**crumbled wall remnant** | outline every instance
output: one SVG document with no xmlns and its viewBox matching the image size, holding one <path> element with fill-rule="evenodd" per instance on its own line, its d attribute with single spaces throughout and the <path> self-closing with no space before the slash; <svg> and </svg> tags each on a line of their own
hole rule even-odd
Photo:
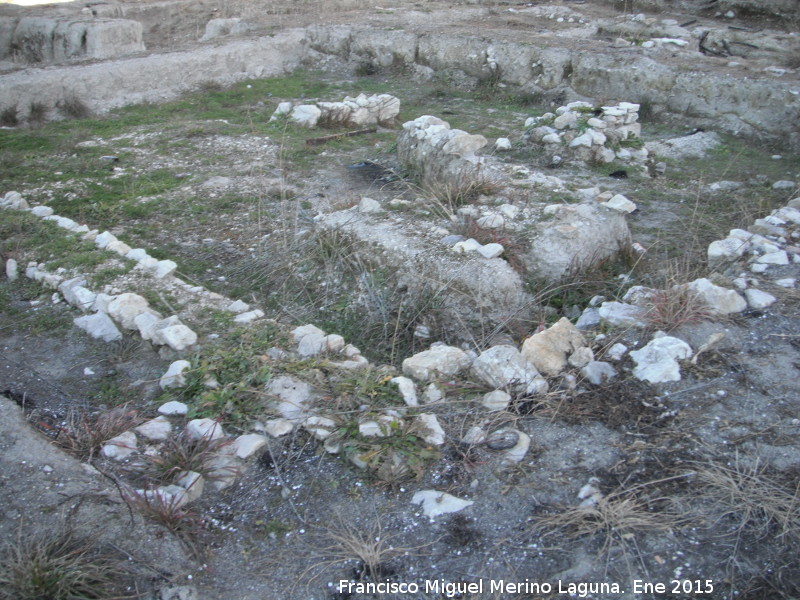
<svg viewBox="0 0 800 600">
<path fill-rule="evenodd" d="M 0 58 L 9 57 L 18 62 L 31 63 L 41 63 L 62 62 L 79 59 L 105 59 L 118 57 L 144 51 L 145 47 L 142 37 L 142 24 L 136 21 L 123 19 L 59 18 L 37 17 L 20 18 L 7 45 L 0 46 Z"/>
<path fill-rule="evenodd" d="M 381 94 L 368 96 L 362 93 L 354 98 L 347 95 L 342 102 L 319 102 L 315 104 L 302 104 L 294 105 L 290 102 L 281 102 L 270 119 L 276 120 L 283 115 L 288 115 L 291 120 L 303 126 L 310 127 L 315 127 L 319 125 L 361 127 L 367 125 L 390 124 L 399 113 L 400 109 L 400 99 L 388 94 Z"/>
<path fill-rule="evenodd" d="M 648 157 L 648 152 L 640 138 L 642 125 L 638 122 L 640 105 L 623 101 L 616 105 L 597 107 L 587 102 L 577 101 L 560 107 L 553 113 L 548 112 L 541 116 L 528 119 L 525 126 L 529 128 L 526 136 L 529 141 L 536 144 L 543 144 L 548 152 L 563 158 L 569 157 L 595 163 L 609 163 L 615 160 L 630 164 L 643 165 Z"/>
<path fill-rule="evenodd" d="M 459 189 L 481 180 L 499 178 L 500 174 L 487 167 L 482 158 L 475 154 L 489 143 L 483 135 L 473 135 L 458 129 L 451 129 L 449 123 L 434 116 L 426 115 L 403 124 L 403 129 L 398 137 L 397 148 L 398 157 L 404 166 L 416 173 L 422 186 L 433 190 L 447 186 Z"/>
</svg>

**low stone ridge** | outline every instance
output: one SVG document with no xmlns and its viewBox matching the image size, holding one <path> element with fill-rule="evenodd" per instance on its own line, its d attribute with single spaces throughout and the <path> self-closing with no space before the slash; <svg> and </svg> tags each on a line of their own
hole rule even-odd
<svg viewBox="0 0 800 600">
<path fill-rule="evenodd" d="M 123 19 L 93 18 L 76 18 L 26 17 L 22 16 L 16 23 L 10 37 L 0 36 L 0 59 L 11 58 L 16 61 L 35 64 L 79 60 L 116 58 L 145 51 L 142 24 L 138 21 Z"/>
<path fill-rule="evenodd" d="M 281 102 L 270 119 L 272 121 L 282 117 L 287 117 L 299 125 L 311 128 L 319 125 L 334 126 L 363 127 L 369 125 L 388 125 L 392 123 L 400 110 L 400 99 L 388 94 L 381 94 L 368 96 L 362 93 L 355 97 L 346 96 L 342 102 L 318 102 L 314 105 L 308 104 L 294 104 L 290 102 Z"/>
<path fill-rule="evenodd" d="M 494 173 L 483 168 L 484 162 L 476 153 L 488 144 L 488 140 L 482 135 L 474 135 L 458 129 L 451 129 L 449 123 L 432 115 L 426 115 L 405 123 L 397 141 L 397 155 L 402 164 L 418 173 L 421 185 L 431 188 L 451 186 L 454 190 L 463 189 L 473 183 L 492 178 Z"/>
</svg>

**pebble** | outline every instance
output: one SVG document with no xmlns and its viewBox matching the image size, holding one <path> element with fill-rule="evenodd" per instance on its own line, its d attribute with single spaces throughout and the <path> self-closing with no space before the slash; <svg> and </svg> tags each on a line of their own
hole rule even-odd
<svg viewBox="0 0 800 600">
<path fill-rule="evenodd" d="M 509 429 L 502 429 L 491 433 L 486 438 L 486 443 L 487 447 L 493 450 L 506 450 L 514 447 L 519 440 L 519 435 L 516 431 Z"/>
</svg>

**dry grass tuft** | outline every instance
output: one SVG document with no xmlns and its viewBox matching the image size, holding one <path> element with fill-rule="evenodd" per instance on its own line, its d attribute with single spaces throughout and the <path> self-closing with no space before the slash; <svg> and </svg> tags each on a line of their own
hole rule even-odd
<svg viewBox="0 0 800 600">
<path fill-rule="evenodd" d="M 645 318 L 647 324 L 652 328 L 668 332 L 686 324 L 691 324 L 710 319 L 712 314 L 707 305 L 696 293 L 684 286 L 674 286 L 670 289 L 658 290 L 651 296 L 648 309 Z"/>
<path fill-rule="evenodd" d="M 17 127 L 19 124 L 19 113 L 17 105 L 12 105 L 0 110 L 0 126 L 7 127 Z"/>
<path fill-rule="evenodd" d="M 786 542 L 800 542 L 800 483 L 795 482 L 793 490 L 767 474 L 765 468 L 757 464 L 749 467 L 739 463 L 738 456 L 731 467 L 713 463 L 701 466 L 696 472 L 698 489 L 702 490 L 703 498 L 710 501 L 715 509 L 721 509 L 721 513 L 715 513 L 716 521 L 733 521 L 732 526 L 724 528 L 731 533 L 737 535 L 747 530 L 761 537 L 772 535 Z"/>
<path fill-rule="evenodd" d="M 230 440 L 213 440 L 206 438 L 195 440 L 190 439 L 187 435 L 181 434 L 180 436 L 168 438 L 163 444 L 158 455 L 147 456 L 148 466 L 146 473 L 154 479 L 161 482 L 172 483 L 181 472 L 196 472 L 208 479 L 221 476 L 212 461 L 222 447 L 229 444 Z"/>
<path fill-rule="evenodd" d="M 45 104 L 38 101 L 30 102 L 29 111 L 27 119 L 30 126 L 35 127 L 43 125 L 48 119 L 50 112 L 50 108 Z"/>
<path fill-rule="evenodd" d="M 0 600 L 44 600 L 107 599 L 116 597 L 112 591 L 122 572 L 119 561 L 99 550 L 91 540 L 79 536 L 67 529 L 23 538 L 21 529 L 15 541 L 7 548 L 4 556 L 0 560 Z"/>
<path fill-rule="evenodd" d="M 58 432 L 53 441 L 67 451 L 78 455 L 91 461 L 106 442 L 116 436 L 140 424 L 142 420 L 136 411 L 129 409 L 125 405 L 117 408 L 91 416 L 82 411 L 72 411 L 67 418 L 66 422 Z"/>
<path fill-rule="evenodd" d="M 80 98 L 74 94 L 65 95 L 59 102 L 58 107 L 59 111 L 64 115 L 71 118 L 86 118 L 91 116 L 92 112 L 88 105 Z"/>
<path fill-rule="evenodd" d="M 593 386 L 572 395 L 567 395 L 559 393 L 551 394 L 517 403 L 516 409 L 519 414 L 525 415 L 529 414 L 577 425 L 592 422 L 599 422 L 613 429 L 624 429 L 630 431 L 648 431 L 667 424 L 673 415 L 668 408 L 655 399 L 656 394 L 650 384 L 631 378 L 625 379 L 615 378 L 598 387 Z"/>
<path fill-rule="evenodd" d="M 648 532 L 668 531 L 679 525 L 682 521 L 681 517 L 670 508 L 671 504 L 667 498 L 661 498 L 644 500 L 637 496 L 634 491 L 623 490 L 601 498 L 592 506 L 570 506 L 557 513 L 540 517 L 533 529 L 545 537 L 564 537 L 571 540 L 586 537 L 600 535 L 602 540 L 600 554 L 605 554 L 614 546 L 624 546 L 629 541 L 635 541 L 636 535 Z"/>
<path fill-rule="evenodd" d="M 140 514 L 146 519 L 162 526 L 178 539 L 188 551 L 198 558 L 203 555 L 201 537 L 205 530 L 205 525 L 201 515 L 184 505 L 183 497 L 175 496 L 159 491 L 157 487 L 152 486 L 143 490 L 135 490 L 129 487 L 124 488 L 124 498 L 128 506 Z"/>
<path fill-rule="evenodd" d="M 438 182 L 434 185 L 428 185 L 422 190 L 425 197 L 431 200 L 430 210 L 438 217 L 449 219 L 454 216 L 460 207 L 473 203 L 482 195 L 492 195 L 498 193 L 501 187 L 497 181 L 485 174 L 479 174 L 472 176 L 466 176 L 457 183 L 442 183 Z"/>
<path fill-rule="evenodd" d="M 356 523 L 341 515 L 336 515 L 332 524 L 324 529 L 316 549 L 314 563 L 299 576 L 297 581 L 308 581 L 305 577 L 317 570 L 316 575 L 310 578 L 312 582 L 322 575 L 327 567 L 342 566 L 352 563 L 355 579 L 377 581 L 393 574 L 393 569 L 390 563 L 393 559 L 406 554 L 416 552 L 432 544 L 430 543 L 409 547 L 395 544 L 400 534 L 387 534 L 380 517 L 376 515 L 374 519 L 367 523 Z"/>
</svg>

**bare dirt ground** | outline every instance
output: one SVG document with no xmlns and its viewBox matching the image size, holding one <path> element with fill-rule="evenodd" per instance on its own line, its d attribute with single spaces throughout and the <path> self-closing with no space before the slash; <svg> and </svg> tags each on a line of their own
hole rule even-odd
<svg viewBox="0 0 800 600">
<path fill-rule="evenodd" d="M 553 377 L 546 397 L 516 398 L 506 411 L 487 413 L 475 401 L 487 390 L 470 380 L 453 381 L 444 403 L 433 408 L 446 429 L 447 441 L 413 478 L 370 474 L 327 452 L 302 428 L 270 441 L 231 488 L 208 492 L 164 528 L 125 503 L 118 489 L 138 477 L 135 466 L 84 453 L 74 457 L 55 444 L 73 422 L 122 406 L 145 419 L 169 397 L 192 401 L 190 392 L 162 395 L 157 381 L 177 354 L 157 350 L 131 333 L 111 345 L 91 338 L 71 325 L 78 313 L 38 284 L 24 278 L 0 281 L 0 389 L 10 400 L 1 400 L 0 533 L 12 548 L 25 538 L 66 527 L 91 536 L 119 574 L 97 597 L 198 598 L 202 600 L 422 598 L 631 598 L 788 599 L 800 597 L 797 551 L 800 546 L 800 396 L 797 289 L 765 287 L 779 302 L 730 319 L 687 323 L 670 332 L 697 349 L 714 333 L 725 333 L 722 342 L 683 368 L 680 382 L 651 386 L 633 378 L 629 356 L 616 365 L 621 377 L 598 387 Z M 364 194 L 383 202 L 416 194 L 406 183 L 388 186 L 348 168 L 364 160 L 396 168 L 392 145 L 398 132 L 388 129 L 309 151 L 303 133 L 266 123 L 278 101 L 304 97 L 337 100 L 350 90 L 385 91 L 401 98 L 405 118 L 437 113 L 466 130 L 493 136 L 521 130 L 526 117 L 546 110 L 484 92 L 420 84 L 393 73 L 363 73 L 343 64 L 338 72 L 301 74 L 223 89 L 211 87 L 182 102 L 114 114 L 110 120 L 65 121 L 29 130 L 32 143 L 8 136 L 2 171 L 32 205 L 50 204 L 60 213 L 177 261 L 181 276 L 215 291 L 260 305 L 278 325 L 264 326 L 266 346 L 233 336 L 229 319 L 122 269 L 112 260 L 67 266 L 99 273 L 99 288 L 151 290 L 148 299 L 166 314 L 174 307 L 202 336 L 192 360 L 224 361 L 240 347 L 258 356 L 277 346 L 291 357 L 267 363 L 272 377 L 289 373 L 311 383 L 321 396 L 375 402 L 375 382 L 354 381 L 320 361 L 299 360 L 285 336 L 290 327 L 311 321 L 357 345 L 374 364 L 394 363 L 369 375 L 379 382 L 431 341 L 373 335 L 378 304 L 393 310 L 384 324 L 400 323 L 403 292 L 392 287 L 390 275 L 352 265 L 351 253 L 311 256 L 307 239 L 317 213 L 355 205 Z M 797 157 L 779 148 L 753 146 L 726 137 L 722 147 L 700 159 L 670 161 L 662 178 L 610 179 L 607 170 L 571 166 L 556 172 L 575 189 L 596 184 L 636 199 L 641 208 L 628 219 L 634 239 L 650 250 L 636 265 L 614 265 L 536 292 L 540 307 L 503 333 L 518 344 L 544 320 L 556 319 L 595 294 L 620 295 L 632 284 L 659 286 L 705 274 L 704 253 L 708 243 L 786 203 L 793 193 L 770 188 L 774 180 L 799 180 Z M 212 3 L 181 4 L 182 20 L 145 20 L 148 52 L 191 48 L 208 17 L 242 15 L 257 24 L 256 33 L 321 23 L 355 23 L 463 33 L 591 49 L 576 25 L 527 17 L 528 5 L 457 5 L 426 3 L 380 7 L 297 5 L 296 10 Z M 70 252 L 28 221 L 2 213 L 3 257 L 59 264 Z M 493 432 L 512 426 L 532 436 L 531 450 L 511 468 L 487 445 L 460 442 L 472 424 Z M 409 500 L 421 489 L 437 489 L 474 502 L 467 510 L 429 520 Z M 604 329 L 586 335 L 598 357 L 617 341 L 638 348 L 650 338 L 639 330 Z M 373 594 L 336 589 L 338 582 L 419 583 L 420 592 Z M 692 133 L 678 118 L 644 123 L 645 140 Z M 764 65 L 744 61 L 735 66 L 697 53 L 697 69 L 726 69 L 743 77 Z M 606 3 L 559 2 L 554 10 L 575 7 L 590 19 L 621 14 Z M 657 19 L 727 21 L 689 6 L 682 11 L 653 13 Z M 224 405 L 217 415 L 232 433 L 249 432 L 249 426 Z M 592 509 L 580 508 L 579 491 L 591 483 L 602 497 Z M 384 284 L 382 303 L 364 304 L 365 281 Z M 722 197 L 707 192 L 708 183 L 725 179 L 743 184 Z M 773 267 L 767 281 L 798 276 L 798 264 Z M 163 15 L 169 4 L 130 2 L 143 15 Z M 482 583 L 482 590 L 445 594 L 444 583 Z M 247 419 L 264 419 L 271 410 L 263 404 L 245 409 Z M 751 18 L 729 22 L 754 29 L 772 23 Z M 508 160 L 541 160 L 529 148 Z M 491 589 L 499 581 L 528 583 L 528 587 Z M 237 341 L 220 351 L 212 334 Z M 644 592 L 634 582 L 665 585 Z M 491 342 L 476 334 L 475 351 Z M 412 318 L 402 326 L 411 333 L 419 323 Z"/>
</svg>

